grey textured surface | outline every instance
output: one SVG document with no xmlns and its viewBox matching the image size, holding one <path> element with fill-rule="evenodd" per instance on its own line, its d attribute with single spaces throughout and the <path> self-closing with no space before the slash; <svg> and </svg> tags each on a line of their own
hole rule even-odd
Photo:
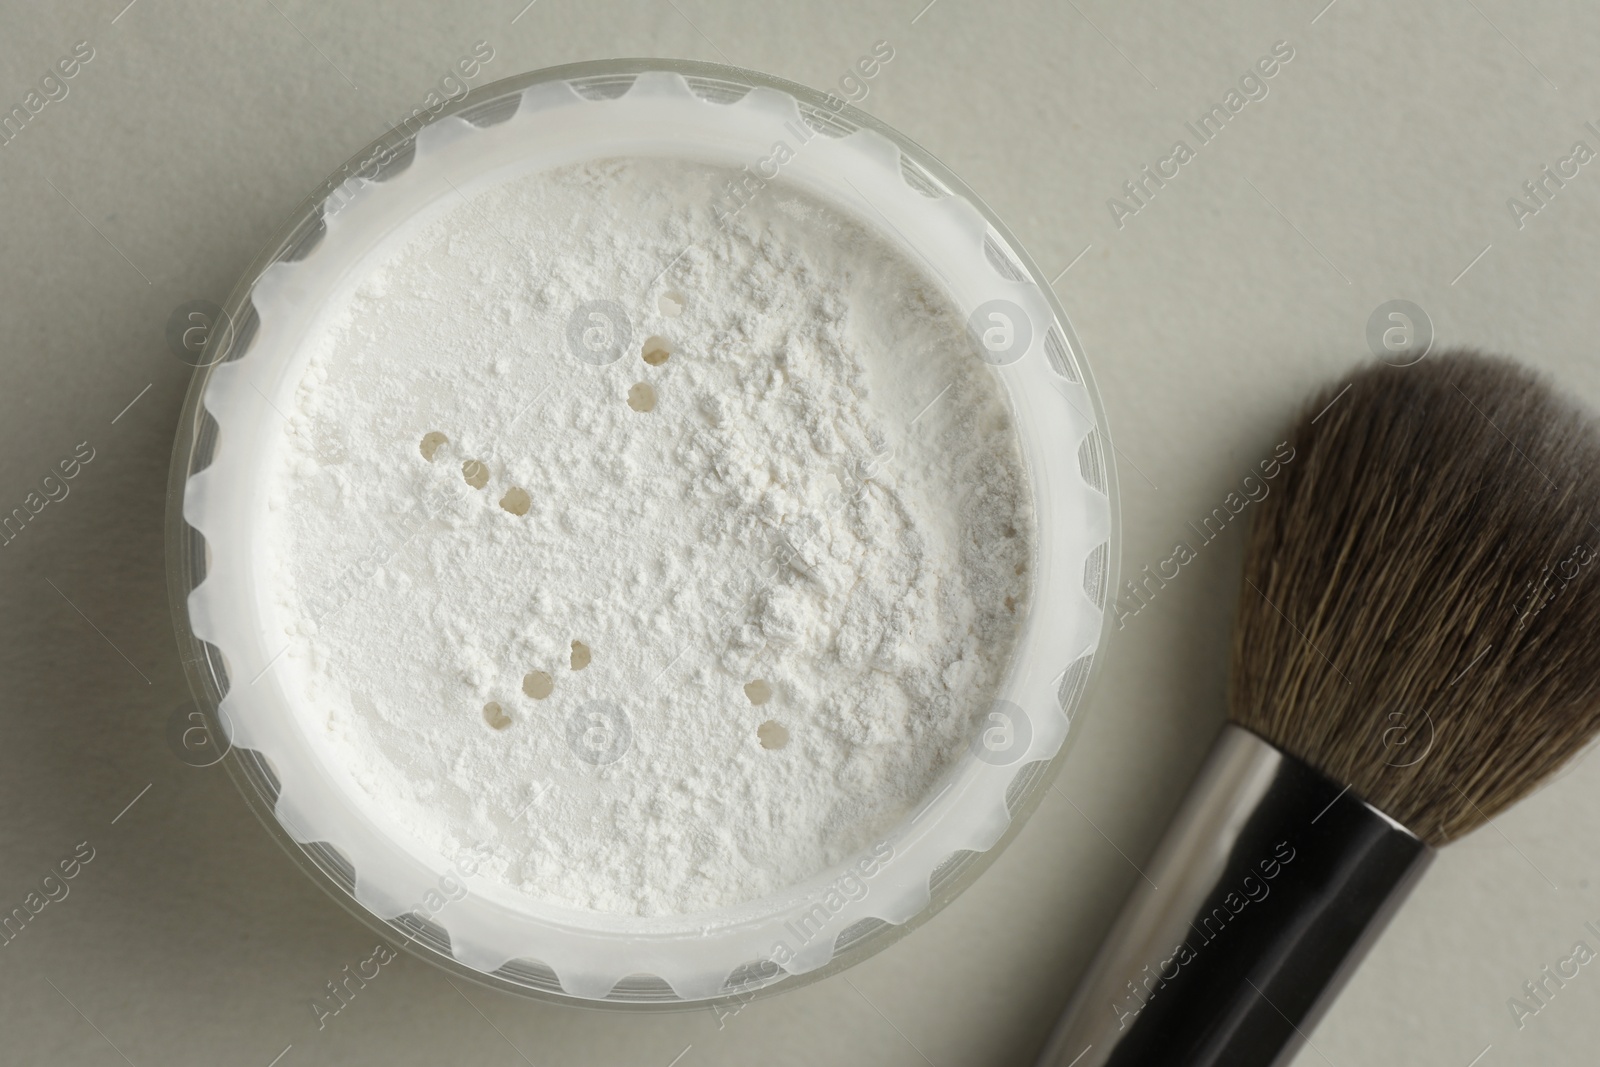
<svg viewBox="0 0 1600 1067">
<path fill-rule="evenodd" d="M 187 768 L 165 746 L 166 720 L 187 697 L 166 615 L 161 525 L 168 451 L 187 374 L 162 337 L 171 310 L 190 298 L 219 298 L 298 201 L 357 148 L 412 110 L 477 39 L 495 47 L 489 79 L 557 63 L 630 54 L 719 59 L 827 88 L 880 38 L 897 49 L 862 105 L 925 145 L 982 193 L 1056 281 L 1107 398 L 1124 492 L 1125 569 L 1156 562 L 1278 441 L 1277 428 L 1308 388 L 1363 357 L 1368 316 L 1388 299 L 1411 299 L 1429 313 L 1439 342 L 1517 353 L 1590 402 L 1600 401 L 1595 348 L 1600 175 L 1585 165 L 1520 225 L 1506 202 L 1581 141 L 1600 151 L 1600 11 L 1590 5 L 1473 0 L 1390 6 L 1363 0 L 1185 5 L 798 2 L 768 7 L 696 0 L 430 5 L 253 0 L 240 5 L 118 0 L 86 6 L 0 5 L 0 104 L 20 103 L 56 60 L 87 40 L 95 55 L 0 153 L 0 503 L 9 511 L 83 441 L 96 456 L 1 554 L 0 911 L 17 906 L 85 840 L 95 856 L 0 953 L 0 1058 L 8 1063 L 327 1064 L 1027 1064 L 1223 717 L 1224 658 L 1240 542 L 1231 529 L 1113 636 L 1106 673 L 1055 790 L 1005 856 L 957 903 L 907 939 L 856 970 L 719 1020 L 708 1011 L 645 1018 L 552 1008 L 461 984 L 403 957 L 320 1031 L 307 1003 L 340 968 L 369 956 L 375 937 L 307 882 L 262 832 L 220 770 Z M 1298 1061 L 1303 1064 L 1589 1063 L 1600 1035 L 1600 977 L 1585 965 L 1519 1027 L 1507 1001 L 1600 929 L 1600 764 L 1590 759 L 1495 824 L 1448 849 Z M 1280 40 L 1295 54 L 1211 143 L 1199 147 L 1186 130 Z M 1182 137 L 1196 155 L 1120 228 L 1106 201 Z"/>
</svg>

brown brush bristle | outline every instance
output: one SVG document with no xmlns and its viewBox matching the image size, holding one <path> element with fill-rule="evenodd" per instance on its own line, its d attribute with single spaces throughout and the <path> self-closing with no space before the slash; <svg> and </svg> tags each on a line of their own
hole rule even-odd
<svg viewBox="0 0 1600 1067">
<path fill-rule="evenodd" d="M 1589 414 L 1557 396 L 1533 373 L 1507 360 L 1454 352 L 1405 367 L 1374 364 L 1330 386 L 1308 404 L 1288 437 L 1296 453 L 1257 510 L 1248 542 L 1234 639 L 1230 718 L 1322 771 L 1436 846 L 1468 832 L 1524 796 L 1590 740 L 1600 726 L 1600 431 Z"/>
</svg>

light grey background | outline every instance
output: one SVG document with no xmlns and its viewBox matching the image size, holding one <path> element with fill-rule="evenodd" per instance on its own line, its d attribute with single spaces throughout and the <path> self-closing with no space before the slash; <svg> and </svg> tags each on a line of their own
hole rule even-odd
<svg viewBox="0 0 1600 1067">
<path fill-rule="evenodd" d="M 487 79 L 580 59 L 648 55 L 724 60 L 827 88 L 880 38 L 897 50 L 863 105 L 939 155 L 998 210 L 1056 282 L 1104 391 L 1118 448 L 1129 572 L 1160 559 L 1279 440 L 1278 427 L 1307 390 L 1363 357 L 1368 315 L 1386 299 L 1409 298 L 1429 312 L 1440 341 L 1518 354 L 1591 403 L 1600 399 L 1596 358 L 1600 162 L 1587 166 L 1519 229 L 1506 200 L 1581 139 L 1599 151 L 1600 10 L 1589 4 L 1467 0 L 1172 4 L 808 0 L 769 5 L 683 0 L 482 3 L 141 0 L 0 5 L 0 102 L 9 107 L 81 39 L 96 56 L 0 156 L 0 511 L 16 506 L 82 440 L 97 456 L 16 542 L 0 549 L 0 911 L 9 911 L 83 840 L 96 857 L 0 955 L 0 1061 L 60 1064 L 447 1064 L 1027 1064 L 1223 719 L 1226 648 L 1240 540 L 1232 528 L 1113 637 L 1104 676 L 1057 785 L 1010 850 L 953 906 L 897 946 L 843 976 L 747 1008 L 720 1028 L 710 1011 L 647 1018 L 553 1008 L 463 984 L 403 957 L 319 1033 L 307 1003 L 343 966 L 367 957 L 376 938 L 303 878 L 258 826 L 221 771 L 186 768 L 165 747 L 164 726 L 185 696 L 161 579 L 167 457 L 187 373 L 162 340 L 168 313 L 186 299 L 221 299 L 270 233 L 326 174 L 413 108 L 477 39 L 495 48 Z M 1519 1030 L 1506 1002 L 1600 923 L 1600 760 L 1592 760 L 1445 853 L 1297 1062 L 1307 1065 L 1593 1063 L 1600 1025 L 1600 963 L 1585 968 Z M 1218 138 L 1120 229 L 1106 201 L 1176 140 L 1280 39 L 1296 54 Z"/>
</svg>

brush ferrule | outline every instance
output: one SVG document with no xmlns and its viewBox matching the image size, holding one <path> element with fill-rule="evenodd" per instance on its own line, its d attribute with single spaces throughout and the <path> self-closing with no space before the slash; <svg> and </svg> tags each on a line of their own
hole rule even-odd
<svg viewBox="0 0 1600 1067">
<path fill-rule="evenodd" d="M 1217 740 L 1189 794 L 1088 971 L 1040 1061 L 1040 1067 L 1279 1067 L 1288 1063 L 1432 857 L 1434 851 L 1407 829 L 1322 774 L 1248 731 L 1230 724 Z"/>
</svg>

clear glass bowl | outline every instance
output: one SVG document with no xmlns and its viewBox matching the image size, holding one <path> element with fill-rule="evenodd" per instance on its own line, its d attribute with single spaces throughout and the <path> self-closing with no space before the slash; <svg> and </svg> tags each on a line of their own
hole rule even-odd
<svg viewBox="0 0 1600 1067">
<path fill-rule="evenodd" d="M 932 156 L 902 135 L 833 96 L 761 74 L 723 65 L 661 60 L 614 60 L 545 69 L 485 86 L 420 124 L 414 119 L 367 146 L 307 198 L 247 270 L 221 308 L 192 306 L 177 341 L 196 367 L 177 432 L 169 481 L 166 537 L 169 596 L 182 659 L 205 729 L 185 731 L 182 742 L 195 763 L 221 762 L 268 832 L 315 882 L 366 924 L 421 957 L 463 977 L 532 998 L 613 1008 L 667 1010 L 771 994 L 844 970 L 886 947 L 941 909 L 985 870 L 1036 808 L 1073 732 L 1069 729 L 1095 673 L 1117 571 L 1119 536 L 1115 472 L 1103 408 L 1073 330 L 1042 273 L 983 202 Z M 189 601 L 212 567 L 211 547 L 184 514 L 191 477 L 213 465 L 220 429 L 204 401 L 216 368 L 249 356 L 259 323 L 251 296 L 259 279 L 273 264 L 303 260 L 325 235 L 324 215 L 340 208 L 358 183 L 388 181 L 411 165 L 419 132 L 453 116 L 482 129 L 510 120 L 538 93 L 565 87 L 586 101 L 613 101 L 630 92 L 641 77 L 676 76 L 693 96 L 712 104 L 735 104 L 757 89 L 790 97 L 807 128 L 828 138 L 878 138 L 897 149 L 900 180 L 922 197 L 966 205 L 981 222 L 982 255 L 996 276 L 1027 295 L 1029 325 L 1035 338 L 1021 359 L 1032 377 L 1026 386 L 1006 382 L 1015 408 L 1018 388 L 1041 388 L 1070 407 L 1076 456 L 1043 456 L 1055 481 L 1053 489 L 1040 480 L 1041 456 L 1028 456 L 1036 494 L 1070 492 L 1077 507 L 1090 510 L 1091 548 L 1082 553 L 1080 583 L 1087 623 L 1062 641 L 1074 643 L 1050 683 L 1061 740 L 1046 758 L 1018 760 L 1003 794 L 1007 826 L 986 849 L 956 848 L 928 871 L 926 906 L 899 922 L 866 917 L 837 933 L 828 962 L 795 975 L 761 957 L 731 969 L 715 994 L 685 998 L 663 979 L 647 973 L 624 976 L 603 996 L 574 996 L 551 967 L 532 959 L 514 959 L 491 971 L 464 964 L 453 955 L 449 933 L 432 920 L 412 912 L 383 918 L 357 898 L 355 869 L 340 850 L 322 841 L 296 839 L 275 814 L 281 784 L 270 760 L 258 750 L 233 744 L 224 701 L 231 684 L 221 648 L 196 634 Z M 982 305 L 973 310 L 974 342 L 990 363 L 1012 363 L 1014 357 L 982 352 Z"/>
</svg>

